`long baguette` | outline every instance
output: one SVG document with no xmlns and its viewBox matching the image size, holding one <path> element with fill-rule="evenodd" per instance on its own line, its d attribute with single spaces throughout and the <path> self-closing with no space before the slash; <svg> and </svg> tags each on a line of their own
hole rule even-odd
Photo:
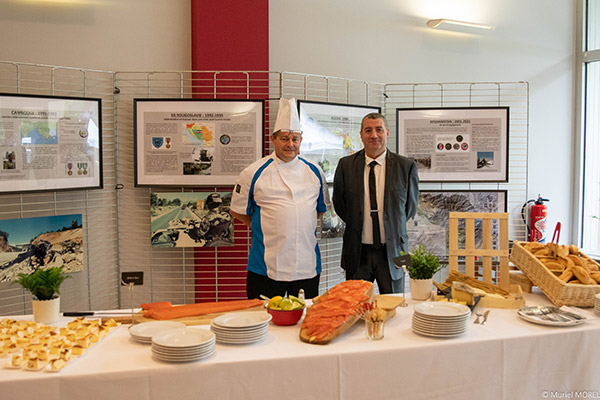
<svg viewBox="0 0 600 400">
<path fill-rule="evenodd" d="M 511 294 L 509 292 L 495 285 L 489 284 L 479 280 L 478 279 L 461 273 L 457 271 L 450 271 L 449 275 L 445 282 L 441 284 L 435 283 L 437 288 L 443 290 L 446 288 L 451 287 L 452 282 L 456 281 L 465 283 L 472 287 L 480 289 L 488 293 L 494 294 L 498 294 L 504 296 L 508 296 Z"/>
</svg>

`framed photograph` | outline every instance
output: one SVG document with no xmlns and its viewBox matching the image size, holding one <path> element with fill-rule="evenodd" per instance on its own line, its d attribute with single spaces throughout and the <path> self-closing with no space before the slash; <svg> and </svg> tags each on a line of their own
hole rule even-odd
<svg viewBox="0 0 600 400">
<path fill-rule="evenodd" d="M 134 128 L 135 186 L 174 186 L 233 185 L 240 172 L 246 167 L 263 156 L 264 140 L 264 100 L 258 100 L 153 99 L 152 99 L 134 99 Z"/>
<path fill-rule="evenodd" d="M 415 160 L 419 169 L 420 182 L 508 182 L 508 169 L 509 107 L 474 107 L 472 108 L 443 108 L 397 109 L 398 153 Z"/>
<path fill-rule="evenodd" d="M 421 190 L 417 212 L 416 216 L 407 222 L 407 231 L 409 240 L 408 247 L 409 251 L 413 250 L 417 244 L 423 244 L 428 250 L 446 260 L 448 256 L 448 221 L 450 212 L 480 212 L 501 213 L 507 211 L 507 191 L 503 190 L 493 191 L 435 191 Z M 482 235 L 476 235 L 476 246 L 481 246 Z M 478 226 L 476 222 L 476 229 L 482 230 L 480 220 Z"/>
<path fill-rule="evenodd" d="M 329 103 L 299 100 L 298 104 L 301 129 L 303 131 L 300 155 L 317 162 L 321 167 L 328 182 L 333 182 L 335 172 L 339 159 L 362 149 L 363 145 L 360 136 L 362 118 L 367 114 L 374 112 L 381 113 L 381 107 Z"/>
<path fill-rule="evenodd" d="M 234 222 L 229 210 L 231 202 L 232 192 L 155 192 L 151 194 L 151 247 L 203 247 L 234 246 Z"/>
<path fill-rule="evenodd" d="M 0 170 L 0 193 L 11 192 L 42 191 L 73 189 L 94 189 L 103 187 L 102 174 L 102 144 L 101 99 L 68 97 L 12 94 L 0 94 L 0 155 L 2 164 Z"/>
<path fill-rule="evenodd" d="M 17 280 L 19 272 L 27 274 L 36 268 L 64 267 L 65 273 L 78 272 L 84 270 L 84 240 L 82 218 L 82 214 L 71 214 L 67 215 L 0 220 L 0 282 L 4 282 Z"/>
</svg>

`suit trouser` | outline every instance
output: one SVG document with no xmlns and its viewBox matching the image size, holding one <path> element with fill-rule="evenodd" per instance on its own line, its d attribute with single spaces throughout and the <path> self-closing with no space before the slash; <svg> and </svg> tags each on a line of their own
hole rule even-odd
<svg viewBox="0 0 600 400">
<path fill-rule="evenodd" d="M 389 268 L 386 245 L 384 243 L 379 249 L 375 249 L 371 244 L 362 244 L 360 262 L 357 270 L 353 273 L 346 271 L 346 280 L 357 279 L 367 280 L 371 282 L 376 281 L 380 292 L 382 294 L 403 292 L 403 280 L 392 280 Z"/>
</svg>

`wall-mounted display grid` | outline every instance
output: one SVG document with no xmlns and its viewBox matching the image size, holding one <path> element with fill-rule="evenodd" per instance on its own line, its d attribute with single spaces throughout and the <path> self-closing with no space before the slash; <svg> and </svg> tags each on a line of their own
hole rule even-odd
<svg viewBox="0 0 600 400">
<path fill-rule="evenodd" d="M 525 231 L 519 213 L 527 192 L 527 165 L 528 87 L 526 83 L 385 84 L 297 73 L 277 72 L 218 72 L 196 71 L 168 72 L 109 72 L 9 62 L 0 62 L 0 92 L 74 96 L 102 98 L 104 189 L 36 194 L 14 193 L 0 196 L 0 219 L 20 218 L 36 216 L 81 213 L 84 217 L 87 270 L 62 284 L 63 309 L 106 309 L 130 306 L 131 297 L 127 287 L 119 286 L 119 273 L 127 271 L 144 271 L 144 285 L 133 288 L 133 303 L 168 300 L 175 304 L 244 298 L 245 294 L 245 268 L 250 242 L 250 231 L 236 220 L 235 227 L 235 246 L 208 248 L 152 248 L 148 239 L 151 233 L 150 198 L 152 193 L 164 191 L 165 187 L 134 187 L 133 98 L 261 99 L 265 101 L 265 155 L 273 151 L 268 139 L 276 119 L 279 97 L 293 97 L 304 100 L 381 107 L 388 120 L 390 132 L 395 132 L 395 109 L 412 107 L 479 106 L 511 106 L 509 183 L 421 184 L 424 190 L 506 190 L 512 239 L 523 240 Z M 343 271 L 339 268 L 342 238 L 319 239 L 323 264 L 320 288 L 322 292 L 343 280 Z M 30 296 L 17 286 L 0 283 L 0 316 L 30 312 Z M 205 187 L 169 187 L 169 191 L 199 191 L 222 192 L 233 189 L 228 186 Z M 395 135 L 390 135 L 388 148 L 396 149 Z"/>
<path fill-rule="evenodd" d="M 0 62 L 0 92 L 6 93 L 87 98 L 98 98 L 102 100 L 102 141 L 103 189 L 81 189 L 62 191 L 29 192 L 0 194 L 0 220 L 75 214 L 81 214 L 83 225 L 83 251 L 85 270 L 75 273 L 61 285 L 61 310 L 114 308 L 120 305 L 119 292 L 119 247 L 117 223 L 118 211 L 116 164 L 116 147 L 114 74 L 110 72 L 35 65 L 29 64 Z M 0 286 L 0 315 L 31 313 L 31 296 L 18 285 L 2 282 Z"/>
</svg>

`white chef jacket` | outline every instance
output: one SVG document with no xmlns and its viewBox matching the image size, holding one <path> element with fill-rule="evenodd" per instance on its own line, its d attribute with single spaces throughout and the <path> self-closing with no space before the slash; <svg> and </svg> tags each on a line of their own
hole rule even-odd
<svg viewBox="0 0 600 400">
<path fill-rule="evenodd" d="M 231 200 L 231 210 L 237 213 L 251 216 L 252 240 L 247 270 L 280 281 L 291 281 L 312 278 L 321 273 L 321 259 L 316 237 L 317 213 L 325 212 L 330 205 L 327 183 L 320 167 L 310 160 L 300 157 L 285 163 L 273 153 L 255 162 L 242 171 L 236 183 Z"/>
</svg>

